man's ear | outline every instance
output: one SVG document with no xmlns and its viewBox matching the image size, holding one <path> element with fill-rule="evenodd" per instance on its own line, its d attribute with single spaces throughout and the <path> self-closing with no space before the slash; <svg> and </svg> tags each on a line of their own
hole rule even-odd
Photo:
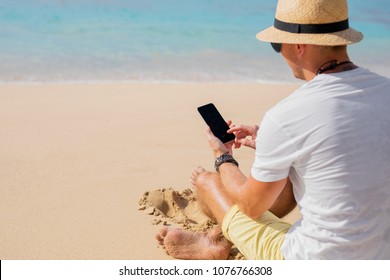
<svg viewBox="0 0 390 280">
<path fill-rule="evenodd" d="M 305 44 L 296 44 L 294 45 L 296 54 L 298 57 L 302 57 L 305 54 L 307 45 Z"/>
</svg>

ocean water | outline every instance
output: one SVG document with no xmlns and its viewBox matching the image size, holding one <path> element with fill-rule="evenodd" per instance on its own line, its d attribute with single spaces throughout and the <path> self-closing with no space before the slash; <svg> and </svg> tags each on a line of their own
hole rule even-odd
<svg viewBox="0 0 390 280">
<path fill-rule="evenodd" d="M 0 83 L 94 82 L 245 82 L 267 82 L 271 83 L 290 82 L 295 81 L 283 59 L 271 49 L 269 44 L 258 41 L 255 36 L 258 31 L 272 25 L 277 1 L 273 0 L 195 0 L 9 0 L 0 0 Z M 371 69 L 386 76 L 390 76 L 390 25 L 388 0 L 355 1 L 349 0 L 350 25 L 364 33 L 365 39 L 360 43 L 349 47 L 351 59 L 357 64 Z"/>
</svg>

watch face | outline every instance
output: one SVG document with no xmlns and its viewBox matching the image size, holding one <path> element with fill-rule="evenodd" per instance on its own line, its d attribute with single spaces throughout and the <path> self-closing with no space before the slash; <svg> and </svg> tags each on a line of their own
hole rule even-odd
<svg viewBox="0 0 390 280">
<path fill-rule="evenodd" d="M 219 172 L 219 168 L 223 163 L 230 162 L 238 166 L 238 162 L 233 158 L 233 156 L 227 153 L 225 154 L 220 155 L 222 156 L 217 157 L 215 161 L 215 165 L 214 166 L 216 171 Z"/>
<path fill-rule="evenodd" d="M 230 158 L 231 156 L 227 154 L 223 154 L 221 158 L 221 161 L 225 161 L 223 160 Z"/>
<path fill-rule="evenodd" d="M 218 161 L 216 162 L 221 162 L 225 160 L 226 159 L 232 157 L 228 154 L 223 154 L 216 159 Z"/>
</svg>

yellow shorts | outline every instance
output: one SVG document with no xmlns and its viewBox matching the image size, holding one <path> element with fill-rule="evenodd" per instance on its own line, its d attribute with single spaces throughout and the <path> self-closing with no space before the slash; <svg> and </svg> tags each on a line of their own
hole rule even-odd
<svg viewBox="0 0 390 280">
<path fill-rule="evenodd" d="M 240 211 L 237 205 L 234 205 L 228 210 L 223 219 L 222 228 L 223 235 L 234 244 L 247 259 L 278 260 L 284 259 L 281 249 L 283 243 L 287 232 L 291 226 L 291 224 L 284 222 L 267 210 L 261 217 L 255 220 L 251 219 Z"/>
</svg>

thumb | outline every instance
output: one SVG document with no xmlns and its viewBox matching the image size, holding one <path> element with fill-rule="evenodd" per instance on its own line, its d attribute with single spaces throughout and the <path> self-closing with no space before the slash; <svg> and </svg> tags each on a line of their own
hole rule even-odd
<svg viewBox="0 0 390 280">
<path fill-rule="evenodd" d="M 239 142 L 240 144 L 245 146 L 248 147 L 255 148 L 255 142 L 252 140 L 244 138 L 245 139 L 240 139 Z"/>
<path fill-rule="evenodd" d="M 209 126 L 207 126 L 206 129 L 205 134 L 207 139 L 212 139 L 210 138 L 214 137 L 214 135 L 211 130 Z"/>
</svg>

